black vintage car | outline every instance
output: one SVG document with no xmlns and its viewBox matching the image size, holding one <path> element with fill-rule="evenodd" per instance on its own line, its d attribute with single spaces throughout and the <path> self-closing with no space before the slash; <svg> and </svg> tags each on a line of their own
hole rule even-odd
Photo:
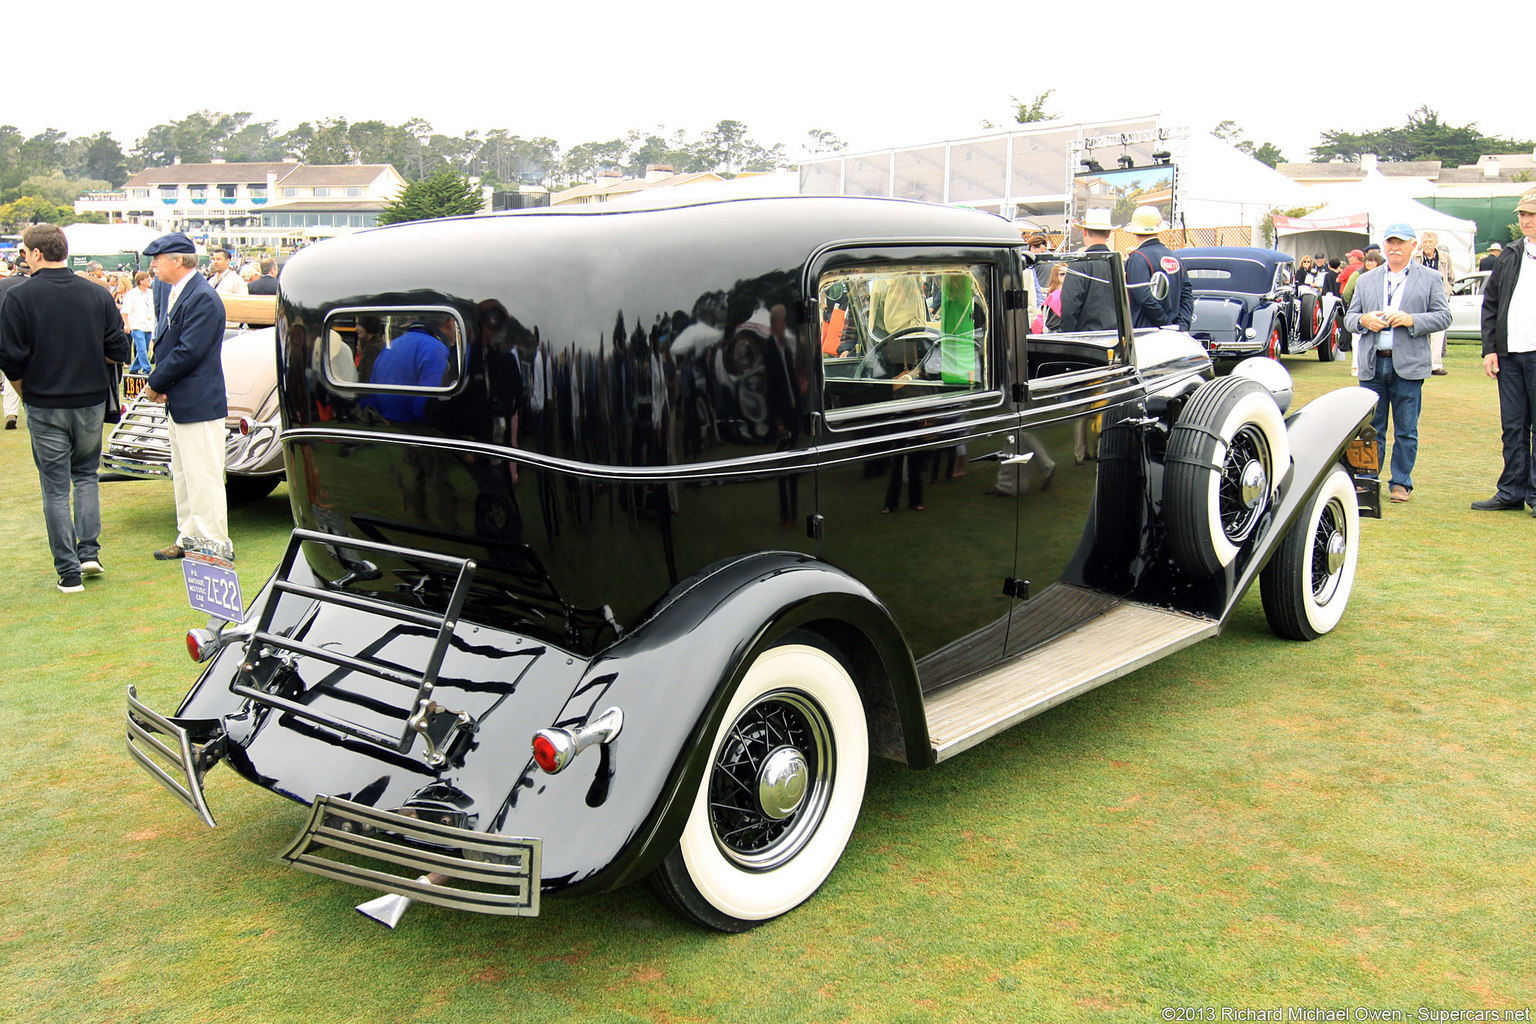
<svg viewBox="0 0 1536 1024">
<path fill-rule="evenodd" d="M 1219 246 L 1181 249 L 1176 253 L 1188 273 L 1196 304 L 1190 333 L 1205 345 L 1214 359 L 1230 360 L 1261 354 L 1275 359 L 1314 350 L 1322 361 L 1336 360 L 1343 310 L 1338 296 L 1320 294 L 1297 280 L 1291 255 L 1274 250 L 1252 247 Z"/>
<path fill-rule="evenodd" d="M 1359 513 L 1346 452 L 1375 405 L 1369 391 L 1342 388 L 1285 417 L 1290 380 L 1278 363 L 1258 359 L 1217 381 L 1202 347 L 1177 331 L 1131 332 L 1120 261 L 1111 254 L 1061 258 L 1117 324 L 1109 329 L 1030 336 L 1037 298 L 1018 232 L 990 215 L 904 201 L 799 197 L 624 210 L 533 211 L 402 225 L 319 244 L 295 256 L 283 274 L 278 336 L 282 427 L 295 528 L 281 565 L 239 620 L 188 637 L 204 671 L 171 717 L 155 713 L 129 689 L 129 752 L 212 826 L 201 780 L 216 763 L 312 811 L 285 858 L 295 867 L 391 893 L 358 908 L 391 925 L 413 900 L 497 914 L 537 914 L 541 898 L 597 892 L 647 878 L 675 911 L 712 929 L 741 930 L 792 909 L 813 894 L 836 865 L 858 816 L 871 754 L 927 769 L 1050 707 L 1215 633 L 1255 579 L 1276 632 L 1300 640 L 1329 632 L 1345 611 L 1358 559 Z"/>
</svg>

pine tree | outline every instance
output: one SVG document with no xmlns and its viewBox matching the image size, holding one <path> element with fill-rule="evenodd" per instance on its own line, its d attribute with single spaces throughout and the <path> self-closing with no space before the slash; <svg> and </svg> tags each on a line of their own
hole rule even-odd
<svg viewBox="0 0 1536 1024">
<path fill-rule="evenodd" d="M 443 169 L 418 182 L 408 184 L 397 199 L 378 215 L 379 224 L 390 224 L 444 217 L 468 215 L 479 211 L 484 203 L 480 187 L 465 177 L 449 169 Z"/>
</svg>

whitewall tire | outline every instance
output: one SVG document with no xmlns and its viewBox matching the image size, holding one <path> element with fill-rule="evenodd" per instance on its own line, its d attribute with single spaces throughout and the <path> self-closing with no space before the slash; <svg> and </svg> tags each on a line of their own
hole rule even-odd
<svg viewBox="0 0 1536 1024">
<path fill-rule="evenodd" d="M 656 890 L 675 911 L 697 923 L 723 931 L 742 931 L 793 909 L 817 891 L 839 861 L 859 814 L 866 781 L 869 755 L 865 713 L 857 688 L 840 662 L 825 650 L 802 644 L 787 644 L 767 650 L 752 664 L 735 693 L 711 745 L 708 765 L 677 847 L 667 857 L 653 879 Z"/>
<path fill-rule="evenodd" d="M 1294 522 L 1263 571 L 1260 579 L 1262 604 L 1272 629 L 1280 637 L 1302 641 L 1315 639 L 1336 627 L 1347 608 L 1357 567 L 1359 551 L 1359 516 L 1356 494 L 1349 473 L 1340 466 L 1334 465 L 1303 515 Z"/>
</svg>

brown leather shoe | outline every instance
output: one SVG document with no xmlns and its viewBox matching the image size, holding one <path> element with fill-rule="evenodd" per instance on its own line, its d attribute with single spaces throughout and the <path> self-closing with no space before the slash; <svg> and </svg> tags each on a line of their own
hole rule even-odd
<svg viewBox="0 0 1536 1024">
<path fill-rule="evenodd" d="M 178 560 L 184 557 L 185 553 L 184 549 L 175 543 L 165 548 L 157 550 L 153 553 L 153 557 L 157 560 Z"/>
<path fill-rule="evenodd" d="M 1437 368 L 1432 370 L 1432 375 L 1441 376 L 1448 375 L 1448 370 L 1442 367 L 1443 368 Z"/>
<path fill-rule="evenodd" d="M 1401 485 L 1393 485 L 1390 489 L 1390 500 L 1394 503 L 1408 503 L 1411 499 L 1411 491 L 1407 488 Z"/>
</svg>

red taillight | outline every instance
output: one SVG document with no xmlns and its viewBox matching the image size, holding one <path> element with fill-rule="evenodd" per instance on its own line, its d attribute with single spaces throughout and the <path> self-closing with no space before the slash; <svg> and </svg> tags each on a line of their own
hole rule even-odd
<svg viewBox="0 0 1536 1024">
<path fill-rule="evenodd" d="M 560 768 L 558 753 L 555 746 L 547 736 L 537 734 L 532 743 L 534 760 L 545 773 L 555 774 Z"/>
<path fill-rule="evenodd" d="M 201 654 L 201 643 L 196 630 L 187 632 L 185 640 L 188 653 L 192 660 L 196 663 L 201 663 L 202 659 Z"/>
<path fill-rule="evenodd" d="M 249 436 L 253 428 L 253 424 L 250 418 L 242 416 L 239 421 L 239 431 L 242 436 Z"/>
</svg>

